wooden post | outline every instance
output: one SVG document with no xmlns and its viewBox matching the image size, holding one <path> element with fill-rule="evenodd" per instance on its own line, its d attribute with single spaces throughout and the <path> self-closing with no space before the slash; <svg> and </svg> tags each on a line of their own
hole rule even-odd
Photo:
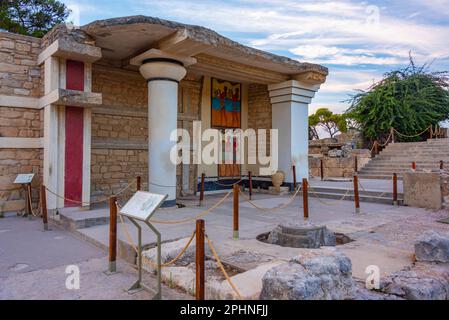
<svg viewBox="0 0 449 320">
<path fill-rule="evenodd" d="M 205 300 L 205 258 L 204 242 L 205 238 L 204 234 L 205 230 L 205 220 L 197 220 L 196 225 L 196 291 L 196 300 Z"/>
<path fill-rule="evenodd" d="M 416 170 L 417 167 L 416 162 L 412 162 L 412 169 L 415 170 Z"/>
<path fill-rule="evenodd" d="M 204 199 L 205 183 L 205 175 L 206 174 L 202 173 L 201 178 L 200 196 L 199 206 L 202 206 L 203 204 Z"/>
<path fill-rule="evenodd" d="M 110 216 L 109 241 L 109 267 L 108 271 L 111 273 L 116 273 L 116 264 L 117 242 L 117 208 L 116 204 L 117 198 L 113 196 L 109 198 Z"/>
<path fill-rule="evenodd" d="M 239 192 L 240 188 L 238 184 L 235 184 L 233 188 L 233 196 L 234 194 L 233 203 L 233 239 L 238 241 L 239 237 Z"/>
<path fill-rule="evenodd" d="M 44 231 L 48 231 L 49 230 L 48 225 L 48 217 L 46 193 L 46 189 L 44 185 L 41 185 L 40 188 L 40 196 L 42 215 L 43 223 L 44 227 Z"/>
<path fill-rule="evenodd" d="M 377 140 L 373 143 L 375 143 L 374 152 L 375 150 L 375 155 L 378 155 L 379 153 L 379 144 Z"/>
<path fill-rule="evenodd" d="M 430 128 L 430 139 L 433 139 L 434 134 L 433 130 L 433 126 L 431 123 Z"/>
<path fill-rule="evenodd" d="M 357 173 L 358 173 L 358 158 L 359 157 L 355 156 L 354 165 L 354 172 Z"/>
<path fill-rule="evenodd" d="M 395 141 L 395 135 L 394 128 L 391 128 L 391 132 L 392 142 L 394 145 Z"/>
<path fill-rule="evenodd" d="M 136 185 L 137 185 L 136 189 L 137 191 L 141 191 L 142 190 L 141 187 L 141 177 L 139 176 L 137 176 L 137 181 Z"/>
<path fill-rule="evenodd" d="M 293 174 L 293 192 L 295 192 L 297 187 L 296 171 L 296 166 L 294 165 L 292 166 Z"/>
<path fill-rule="evenodd" d="M 321 181 L 325 180 L 324 179 L 324 166 L 323 159 L 320 159 L 320 173 Z"/>
<path fill-rule="evenodd" d="M 393 176 L 393 205 L 396 206 L 398 205 L 398 177 L 396 173 L 394 173 Z"/>
<path fill-rule="evenodd" d="M 355 211 L 356 213 L 360 213 L 360 207 L 359 190 L 358 186 L 359 188 L 358 178 L 357 173 L 354 177 L 354 195 L 355 207 Z"/>
<path fill-rule="evenodd" d="M 442 159 L 440 162 L 440 170 L 443 170 L 444 168 L 444 162 Z"/>
<path fill-rule="evenodd" d="M 31 220 L 32 214 L 32 207 L 31 209 L 32 201 L 31 188 L 31 184 L 27 184 L 25 185 L 26 193 L 26 216 L 28 216 Z"/>
<path fill-rule="evenodd" d="M 251 201 L 252 199 L 253 184 L 252 182 L 252 172 L 250 171 L 248 172 L 249 180 L 249 197 Z"/>
<path fill-rule="evenodd" d="M 309 217 L 309 213 L 308 198 L 308 182 L 306 178 L 304 178 L 303 181 L 302 185 L 303 191 L 303 206 L 304 218 L 306 221 Z"/>
</svg>

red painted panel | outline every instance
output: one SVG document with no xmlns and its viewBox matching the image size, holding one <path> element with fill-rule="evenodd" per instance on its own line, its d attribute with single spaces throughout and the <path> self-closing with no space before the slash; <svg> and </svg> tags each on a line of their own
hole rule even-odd
<svg viewBox="0 0 449 320">
<path fill-rule="evenodd" d="M 83 108 L 66 106 L 65 123 L 65 133 L 66 137 L 65 148 L 65 177 L 64 182 L 66 198 L 78 201 L 82 201 L 82 187 L 83 165 L 83 143 L 84 121 L 84 112 Z M 66 88 L 70 90 L 84 91 L 84 63 L 76 61 L 68 60 L 66 64 Z M 65 207 L 78 206 L 80 205 L 69 201 L 65 201 Z"/>
<path fill-rule="evenodd" d="M 81 201 L 82 199 L 83 154 L 83 137 L 84 123 L 83 118 L 84 112 L 83 108 L 75 107 L 66 107 L 66 116 L 65 133 L 66 137 L 65 152 L 65 197 L 72 200 Z M 65 206 L 71 207 L 72 206 L 80 206 L 77 204 L 69 201 L 65 201 Z"/>
<path fill-rule="evenodd" d="M 67 60 L 66 67 L 66 89 L 71 90 L 84 91 L 84 63 L 79 61 Z"/>
</svg>

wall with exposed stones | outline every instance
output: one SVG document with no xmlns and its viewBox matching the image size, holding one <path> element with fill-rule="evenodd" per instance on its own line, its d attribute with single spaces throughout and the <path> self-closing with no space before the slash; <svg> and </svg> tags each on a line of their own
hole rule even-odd
<svg viewBox="0 0 449 320">
<path fill-rule="evenodd" d="M 5 95 L 10 95 L 30 97 L 38 97 L 42 95 L 43 91 L 43 86 L 41 86 L 41 67 L 37 66 L 37 57 L 40 52 L 40 39 L 3 32 L 0 32 L 0 94 Z"/>
<path fill-rule="evenodd" d="M 321 160 L 323 160 L 324 176 L 326 178 L 349 178 L 354 176 L 355 172 L 355 160 L 357 156 L 357 161 L 358 171 L 362 168 L 370 161 L 371 157 L 369 150 L 361 149 L 354 149 L 349 156 L 345 157 L 340 157 L 334 158 L 326 156 L 314 157 L 309 157 L 309 169 L 311 177 L 321 177 Z"/>
<path fill-rule="evenodd" d="M 269 156 L 270 152 L 270 143 L 269 130 L 272 129 L 272 107 L 269 95 L 268 86 L 260 84 L 251 84 L 248 88 L 248 128 L 256 130 L 263 129 L 267 129 L 267 135 L 266 152 Z M 252 171 L 254 175 L 259 175 L 259 165 L 249 165 L 247 169 Z M 250 154 L 258 152 L 257 148 L 248 150 Z"/>
<path fill-rule="evenodd" d="M 143 77 L 137 72 L 127 71 L 106 65 L 94 64 L 93 69 L 93 92 L 100 92 L 103 96 L 103 106 L 93 109 L 92 126 L 92 141 L 91 192 L 93 201 L 119 190 L 128 183 L 134 180 L 137 175 L 141 175 L 144 188 L 147 188 L 148 174 L 148 150 L 147 85 Z M 199 119 L 201 88 L 201 78 L 190 74 L 180 83 L 179 94 L 178 127 L 186 129 L 192 134 L 193 128 L 193 121 Z M 182 189 L 188 192 L 194 192 L 196 184 L 196 166 L 192 165 L 178 166 L 178 194 Z"/>
<path fill-rule="evenodd" d="M 40 97 L 43 93 L 42 67 L 37 66 L 37 58 L 40 51 L 41 40 L 36 38 L 13 34 L 5 32 L 0 32 L 0 95 L 4 96 L 27 97 Z M 16 175 L 22 173 L 35 173 L 38 177 L 34 180 L 33 191 L 33 203 L 36 208 L 38 201 L 38 186 L 42 176 L 43 154 L 43 149 L 16 149 L 12 145 L 11 148 L 0 148 L 0 213 L 22 210 L 25 206 L 26 193 L 20 186 L 12 184 Z M 7 138 L 38 138 L 43 137 L 43 111 L 34 109 L 0 106 L 0 137 Z"/>
</svg>

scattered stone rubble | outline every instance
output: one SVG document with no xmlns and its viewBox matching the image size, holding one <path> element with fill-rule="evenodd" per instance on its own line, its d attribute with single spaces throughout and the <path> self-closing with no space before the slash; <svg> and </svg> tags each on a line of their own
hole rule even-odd
<svg viewBox="0 0 449 320">
<path fill-rule="evenodd" d="M 415 255 L 418 262 L 413 265 L 382 279 L 380 291 L 384 293 L 390 294 L 410 300 L 449 300 L 449 235 L 443 235 L 431 230 L 426 232 L 418 238 L 415 244 Z"/>
</svg>

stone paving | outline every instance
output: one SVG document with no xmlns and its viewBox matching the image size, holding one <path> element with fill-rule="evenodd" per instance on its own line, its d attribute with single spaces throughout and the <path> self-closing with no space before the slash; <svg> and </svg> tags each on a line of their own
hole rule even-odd
<svg viewBox="0 0 449 320">
<path fill-rule="evenodd" d="M 9 217 L 0 219 L 0 300 L 11 299 L 21 299 L 34 300 L 38 299 L 51 300 L 85 300 L 96 299 L 105 300 L 118 299 L 122 300 L 137 299 L 152 299 L 152 294 L 145 292 L 141 292 L 131 296 L 124 290 L 130 287 L 136 278 L 136 271 L 132 266 L 119 260 L 117 268 L 120 273 L 109 276 L 103 273 L 107 268 L 108 262 L 105 252 L 94 246 L 77 238 L 72 234 L 53 225 L 51 231 L 43 233 L 41 221 L 36 219 L 31 221 L 26 218 Z M 67 277 L 66 268 L 69 264 L 79 266 L 80 274 L 80 290 L 68 290 L 65 285 Z M 185 299 L 190 297 L 183 293 L 163 286 L 163 299 Z M 155 278 L 147 274 L 144 278 L 145 283 L 154 289 L 156 283 Z"/>
<path fill-rule="evenodd" d="M 379 266 L 382 278 L 412 265 L 414 261 L 414 243 L 420 234 L 431 229 L 449 235 L 449 225 L 436 222 L 441 219 L 449 217 L 449 211 L 434 211 L 416 208 L 368 203 L 362 203 L 361 214 L 354 214 L 354 203 L 350 201 L 321 200 L 309 198 L 310 216 L 309 222 L 326 225 L 330 231 L 346 235 L 355 241 L 336 247 L 352 261 L 352 276 L 360 283 L 364 283 L 366 276 L 366 268 L 371 265 Z M 7 280 L 4 289 L 0 290 L 0 297 L 34 297 L 31 288 L 50 285 L 54 293 L 61 289 L 64 293 L 59 297 L 88 299 L 96 295 L 86 288 L 86 292 L 66 293 L 62 283 L 55 290 L 57 279 L 65 279 L 64 266 L 70 263 L 77 263 L 84 267 L 86 278 L 99 283 L 98 287 L 104 286 L 104 280 L 115 290 L 109 290 L 110 295 L 96 291 L 99 298 L 112 299 L 127 299 L 131 297 L 121 291 L 132 281 L 136 271 L 123 262 L 119 266 L 124 269 L 115 282 L 103 277 L 102 272 L 107 265 L 104 252 L 60 229 L 49 233 L 34 234 L 40 229 L 39 223 L 22 219 L 8 228 L 9 217 L 0 221 L 0 242 L 14 244 L 2 251 L 0 265 L 9 272 L 0 275 Z M 302 199 L 299 195 L 286 209 L 270 211 L 257 209 L 240 197 L 240 240 L 233 240 L 232 221 L 232 195 L 217 209 L 205 217 L 206 231 L 224 262 L 238 268 L 241 273 L 234 276 L 241 291 L 251 298 L 256 298 L 261 289 L 261 278 L 270 267 L 288 261 L 301 254 L 306 254 L 312 249 L 284 248 L 258 241 L 255 237 L 270 231 L 281 223 L 303 222 Z M 197 199 L 182 200 L 187 207 L 180 209 L 159 209 L 154 218 L 159 220 L 170 221 L 194 217 L 219 201 L 225 194 L 207 195 L 203 208 L 198 207 Z M 157 224 L 164 242 L 170 242 L 190 237 L 196 224 L 192 221 L 184 224 Z M 74 234 L 106 250 L 108 243 L 108 223 L 76 230 Z M 258 207 L 275 208 L 289 201 L 290 197 L 256 193 L 253 197 L 253 203 Z M 188 281 L 190 286 L 192 273 L 186 280 L 186 269 L 176 266 L 164 270 L 164 278 L 169 281 L 180 280 L 175 285 Z M 208 286 L 211 298 L 233 298 L 232 290 L 228 289 L 224 291 L 215 283 Z M 58 274 L 55 280 L 33 285 L 33 279 L 48 273 Z M 156 237 L 149 231 L 143 231 L 143 243 L 149 247 L 154 245 Z M 167 298 L 179 299 L 193 297 L 186 294 L 166 289 Z M 100 220 L 108 216 L 108 208 L 96 208 L 93 215 Z M 89 211 L 71 211 L 67 213 L 74 219 L 89 216 Z M 124 243 L 129 242 L 119 222 L 118 237 Z M 137 241 L 135 229 L 127 222 L 133 241 Z M 40 248 L 45 248 L 50 256 L 43 262 Z M 25 229 L 19 234 L 11 230 L 25 228 L 34 229 L 32 233 Z M 249 253 L 260 260 L 247 258 Z M 42 242 L 34 241 L 33 237 L 42 238 Z M 16 283 L 23 291 L 15 289 Z M 23 259 L 28 251 L 29 259 Z M 22 275 L 22 270 L 29 271 Z M 23 256 L 17 253 L 23 251 Z"/>
</svg>

